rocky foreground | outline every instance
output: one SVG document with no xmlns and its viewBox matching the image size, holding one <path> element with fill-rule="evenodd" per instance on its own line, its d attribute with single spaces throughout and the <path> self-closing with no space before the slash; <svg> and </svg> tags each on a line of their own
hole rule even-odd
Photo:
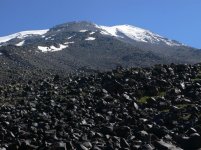
<svg viewBox="0 0 201 150">
<path fill-rule="evenodd" d="M 0 112 L 0 146 L 2 150 L 7 149 L 14 150 L 18 149 L 25 150 L 30 150 L 34 149 L 43 150 L 53 149 L 58 150 L 68 150 L 72 149 L 85 150 L 93 149 L 91 150 L 134 149 L 153 150 L 179 149 L 191 150 L 201 148 L 201 70 L 199 65 L 173 65 L 160 65 L 150 68 L 136 68 L 126 69 L 118 68 L 111 72 L 98 73 L 91 75 L 87 75 L 71 76 L 67 74 L 65 78 L 57 75 L 56 76 L 37 80 L 31 80 L 26 83 L 21 83 L 17 81 L 11 84 L 2 85 L 0 88 L 0 97 L 1 101 Z"/>
</svg>

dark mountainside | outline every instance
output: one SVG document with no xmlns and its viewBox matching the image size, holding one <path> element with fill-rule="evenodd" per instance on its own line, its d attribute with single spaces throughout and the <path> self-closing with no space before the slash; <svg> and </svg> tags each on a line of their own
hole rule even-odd
<svg viewBox="0 0 201 150">
<path fill-rule="evenodd" d="M 69 75 L 64 78 L 57 75 L 53 77 L 35 80 L 31 80 L 20 84 L 18 81 L 0 87 L 0 96 L 2 104 L 0 108 L 0 122 L 1 126 L 0 131 L 0 147 L 10 150 L 29 150 L 33 149 L 44 150 L 50 149 L 61 150 L 74 149 L 83 150 L 134 149 L 144 149 L 149 150 L 156 149 L 160 150 L 164 149 L 175 150 L 185 149 L 185 150 L 201 148 L 201 103 L 200 99 L 201 87 L 201 65 L 172 65 L 158 65 L 154 67 L 146 68 L 134 68 L 128 69 L 118 68 L 112 71 L 93 74 L 94 75 Z"/>
<path fill-rule="evenodd" d="M 5 37 L 0 37 L 0 107 L 0 150 L 114 150 L 120 149 L 125 150 L 196 150 L 201 149 L 201 67 L 201 51 L 172 40 L 167 39 L 149 31 L 128 25 L 106 27 L 87 22 L 72 22 L 56 26 L 47 30 L 21 32 Z"/>
<path fill-rule="evenodd" d="M 166 39 L 147 30 L 128 25 L 124 25 L 111 27 L 99 26 L 89 22 L 82 21 L 80 22 L 75 22 L 67 23 L 53 27 L 42 34 L 20 33 L 15 34 L 15 37 L 5 42 L 0 43 L 0 64 L 1 79 L 5 79 L 5 77 L 17 77 L 22 74 L 28 78 L 27 74 L 34 76 L 33 72 L 37 72 L 41 70 L 52 73 L 57 72 L 75 73 L 80 71 L 89 72 L 93 70 L 108 71 L 117 67 L 118 66 L 123 66 L 124 68 L 135 67 L 140 67 L 151 66 L 156 64 L 185 63 L 192 64 L 201 62 L 201 51 L 197 49 L 184 45 L 176 41 Z M 115 29 L 115 33 L 111 32 Z"/>
</svg>

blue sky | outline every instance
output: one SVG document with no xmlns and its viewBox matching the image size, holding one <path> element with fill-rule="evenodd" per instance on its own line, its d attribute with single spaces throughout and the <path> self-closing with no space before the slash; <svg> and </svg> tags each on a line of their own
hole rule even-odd
<svg viewBox="0 0 201 150">
<path fill-rule="evenodd" d="M 201 48 L 201 0 L 0 0 L 0 16 L 1 20 L 0 25 L 0 36 L 2 36 L 25 30 L 40 29 L 45 29 L 61 23 L 84 20 L 93 22 L 102 25 L 110 25 L 129 24 L 150 30 L 163 36 L 174 39 L 186 44 L 197 48 Z"/>
</svg>

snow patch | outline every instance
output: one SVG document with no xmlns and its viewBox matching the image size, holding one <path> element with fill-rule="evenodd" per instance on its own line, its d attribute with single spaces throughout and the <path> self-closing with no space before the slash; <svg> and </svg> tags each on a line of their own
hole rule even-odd
<svg viewBox="0 0 201 150">
<path fill-rule="evenodd" d="M 129 25 L 122 25 L 107 27 L 109 26 L 100 26 L 96 25 L 97 28 L 101 29 L 101 34 L 106 35 L 113 36 L 119 38 L 128 38 L 136 41 L 149 43 L 156 44 L 160 44 L 161 42 L 170 46 L 179 46 L 184 45 L 179 43 L 178 43 L 171 40 L 166 39 L 163 37 L 157 34 L 155 34 L 147 30 L 136 27 Z"/>
<path fill-rule="evenodd" d="M 42 51 L 42 52 L 46 52 L 50 51 L 50 48 L 49 47 L 39 46 L 38 45 L 38 49 Z"/>
<path fill-rule="evenodd" d="M 24 40 L 22 41 L 15 45 L 18 46 L 23 46 L 25 42 Z"/>
<path fill-rule="evenodd" d="M 74 37 L 75 36 L 71 36 L 67 38 L 68 40 Z"/>
<path fill-rule="evenodd" d="M 118 26 L 106 27 L 108 26 L 100 26 L 101 29 L 103 29 L 103 31 L 101 31 L 102 34 L 114 36 L 116 37 L 120 37 L 117 33 Z"/>
<path fill-rule="evenodd" d="M 90 32 L 92 33 L 88 33 L 91 35 L 95 34 L 95 32 Z"/>
<path fill-rule="evenodd" d="M 43 52 L 51 52 L 60 51 L 68 47 L 68 45 L 65 45 L 59 44 L 59 47 L 52 46 L 48 47 L 42 46 L 38 46 L 38 49 L 42 51 Z"/>
<path fill-rule="evenodd" d="M 25 31 L 20 32 L 16 33 L 6 36 L 0 37 L 0 43 L 3 43 L 11 40 L 12 39 L 16 38 L 23 39 L 26 37 L 33 35 L 42 35 L 48 32 L 50 30 L 47 29 L 45 30 L 39 30 Z"/>
<path fill-rule="evenodd" d="M 87 30 L 80 30 L 79 32 L 83 33 L 89 31 Z"/>
<path fill-rule="evenodd" d="M 47 40 L 51 39 L 51 37 L 46 37 L 45 40 Z"/>
<path fill-rule="evenodd" d="M 76 42 L 73 41 L 71 42 L 65 42 L 64 45 L 72 44 Z"/>
<path fill-rule="evenodd" d="M 91 37 L 89 37 L 84 40 L 91 41 L 92 41 L 96 39 L 97 38 Z"/>
<path fill-rule="evenodd" d="M 50 46 L 50 48 L 54 51 L 59 51 L 64 49 L 68 47 L 69 46 L 65 45 L 59 44 L 59 48 L 58 48 L 54 46 Z"/>
</svg>

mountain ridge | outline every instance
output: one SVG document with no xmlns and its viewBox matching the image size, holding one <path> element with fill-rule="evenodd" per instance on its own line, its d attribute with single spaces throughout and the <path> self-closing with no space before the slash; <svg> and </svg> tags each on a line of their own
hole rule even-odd
<svg viewBox="0 0 201 150">
<path fill-rule="evenodd" d="M 119 38 L 128 38 L 136 41 L 143 42 L 151 42 L 152 44 L 156 44 L 159 42 L 163 42 L 167 44 L 168 45 L 179 46 L 183 46 L 185 45 L 175 40 L 171 40 L 163 37 L 159 35 L 148 30 L 133 26 L 134 25 L 127 25 L 129 24 L 122 25 L 108 26 L 98 25 L 91 22 L 82 21 L 78 22 L 73 22 L 61 24 L 53 27 L 53 28 L 41 30 L 23 31 L 19 32 L 9 35 L 1 37 L 0 38 L 0 45 L 11 40 L 15 38 L 23 39 L 25 37 L 36 35 L 43 35 L 50 31 L 50 32 L 55 30 L 53 29 L 59 29 L 57 30 L 61 31 L 63 27 L 63 29 L 69 28 L 69 29 L 77 31 L 76 27 L 77 28 L 79 28 L 79 24 L 80 25 L 84 25 L 85 30 L 95 31 L 99 31 L 98 30 L 103 34 L 113 36 Z M 80 26 L 81 29 L 83 27 L 81 26 Z M 77 27 L 75 26 L 78 25 Z"/>
<path fill-rule="evenodd" d="M 33 69 L 46 70 L 54 70 L 54 72 L 67 72 L 65 73 L 73 72 L 95 70 L 104 71 L 113 69 L 118 66 L 122 66 L 127 68 L 132 67 L 142 67 L 152 66 L 156 64 L 184 63 L 193 64 L 201 62 L 201 51 L 197 49 L 181 44 L 178 42 L 169 40 L 156 34 L 152 35 L 152 33 L 146 30 L 138 30 L 139 34 L 131 32 L 122 31 L 122 26 L 109 27 L 109 30 L 105 28 L 89 22 L 71 22 L 52 27 L 52 28 L 44 30 L 38 34 L 20 34 L 14 34 L 18 38 L 13 38 L 6 42 L 1 44 L 0 51 L 0 72 L 6 72 L 4 71 L 13 72 L 10 70 L 18 70 L 20 75 L 21 70 L 28 69 L 31 73 Z M 123 26 L 124 27 L 128 27 L 129 31 L 133 31 L 134 27 Z M 150 42 L 150 38 L 154 40 L 159 43 Z M 164 42 L 171 42 L 176 43 L 171 45 Z M 149 37 L 147 43 L 145 40 L 147 35 Z M 110 28 L 114 28 L 114 32 L 110 30 Z M 136 40 L 136 38 L 142 39 L 142 41 Z M 22 32 L 25 33 L 31 33 L 29 32 Z"/>
</svg>

